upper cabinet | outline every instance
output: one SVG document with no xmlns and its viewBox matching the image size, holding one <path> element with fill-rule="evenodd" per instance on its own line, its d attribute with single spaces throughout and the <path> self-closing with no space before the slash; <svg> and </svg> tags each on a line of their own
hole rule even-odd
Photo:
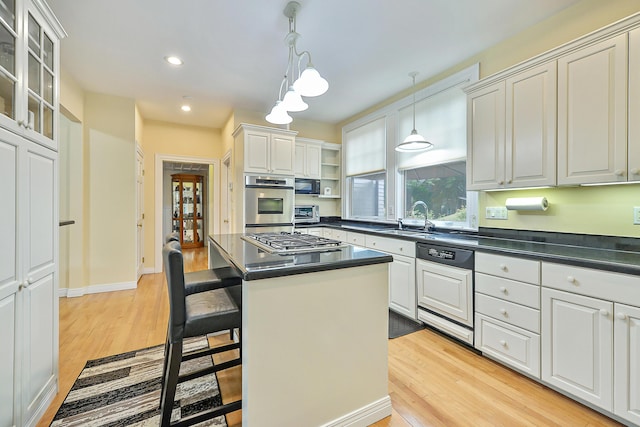
<svg viewBox="0 0 640 427">
<path fill-rule="evenodd" d="M 640 182 L 640 15 L 635 15 L 468 86 L 468 139 L 467 188 L 471 190 L 486 190 L 561 185 Z"/>
<path fill-rule="evenodd" d="M 304 138 L 296 138 L 295 151 L 295 177 L 314 179 L 320 179 L 321 175 L 321 159 L 322 141 L 318 141 Z"/>
<path fill-rule="evenodd" d="M 241 124 L 233 133 L 236 150 L 243 162 L 243 171 L 247 173 L 286 175 L 294 176 L 295 144 L 295 138 L 296 132 L 260 126 Z"/>
<path fill-rule="evenodd" d="M 629 34 L 629 84 L 628 113 L 628 173 L 627 177 L 628 181 L 640 182 L 640 29 L 634 29 Z"/>
<path fill-rule="evenodd" d="M 46 3 L 41 0 L 0 0 L 0 126 L 50 148 L 57 149 L 56 137 L 58 124 L 59 83 L 59 42 L 66 34 Z"/>
<path fill-rule="evenodd" d="M 470 157 L 467 189 L 478 190 L 554 185 L 556 181 L 555 161 L 556 157 L 556 64 L 552 62 L 530 68 L 468 93 L 468 155 Z"/>
<path fill-rule="evenodd" d="M 627 182 L 627 134 L 626 130 L 627 110 L 627 34 L 622 34 L 613 38 L 597 43 L 558 58 L 558 184 L 575 184 L 617 182 Z"/>
</svg>

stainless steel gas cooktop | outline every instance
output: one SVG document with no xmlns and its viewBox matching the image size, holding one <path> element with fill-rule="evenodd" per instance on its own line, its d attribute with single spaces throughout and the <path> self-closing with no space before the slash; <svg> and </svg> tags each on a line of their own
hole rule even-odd
<svg viewBox="0 0 640 427">
<path fill-rule="evenodd" d="M 340 241 L 322 237 L 305 234 L 281 232 L 283 233 L 249 233 L 242 236 L 242 239 L 253 244 L 259 248 L 269 253 L 284 254 L 290 254 L 308 252 L 320 252 L 340 249 L 349 245 Z"/>
</svg>

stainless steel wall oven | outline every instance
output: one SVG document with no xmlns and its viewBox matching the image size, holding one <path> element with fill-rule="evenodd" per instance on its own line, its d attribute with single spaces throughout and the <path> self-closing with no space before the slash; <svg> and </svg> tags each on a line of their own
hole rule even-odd
<svg viewBox="0 0 640 427">
<path fill-rule="evenodd" d="M 254 232 L 292 231 L 293 227 L 294 207 L 294 177 L 276 177 L 252 175 L 246 175 L 245 180 L 245 232 Z"/>
</svg>

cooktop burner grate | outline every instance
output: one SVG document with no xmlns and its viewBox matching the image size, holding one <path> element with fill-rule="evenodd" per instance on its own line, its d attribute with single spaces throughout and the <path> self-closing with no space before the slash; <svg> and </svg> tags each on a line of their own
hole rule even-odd
<svg viewBox="0 0 640 427">
<path fill-rule="evenodd" d="M 306 234 L 281 232 L 283 233 L 250 233 L 242 236 L 242 239 L 247 241 L 270 253 L 286 253 L 309 252 L 339 249 L 348 245 L 340 241 L 322 237 Z"/>
</svg>

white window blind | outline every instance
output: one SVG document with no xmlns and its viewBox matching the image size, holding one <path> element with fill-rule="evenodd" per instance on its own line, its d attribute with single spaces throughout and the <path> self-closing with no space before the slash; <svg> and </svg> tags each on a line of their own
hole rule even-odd
<svg viewBox="0 0 640 427">
<path fill-rule="evenodd" d="M 469 82 L 468 81 L 448 88 L 425 98 L 416 101 L 416 130 L 434 145 L 432 149 L 423 152 L 415 153 L 397 153 L 397 165 L 399 170 L 403 170 L 460 160 L 466 158 L 466 96 L 461 88 Z M 412 132 L 413 120 L 413 112 L 411 104 L 398 111 L 399 121 L 399 140 L 401 141 Z"/>
<path fill-rule="evenodd" d="M 386 132 L 386 117 L 381 117 L 344 133 L 343 148 L 345 151 L 345 172 L 346 176 L 350 176 L 368 174 L 385 170 Z"/>
</svg>

